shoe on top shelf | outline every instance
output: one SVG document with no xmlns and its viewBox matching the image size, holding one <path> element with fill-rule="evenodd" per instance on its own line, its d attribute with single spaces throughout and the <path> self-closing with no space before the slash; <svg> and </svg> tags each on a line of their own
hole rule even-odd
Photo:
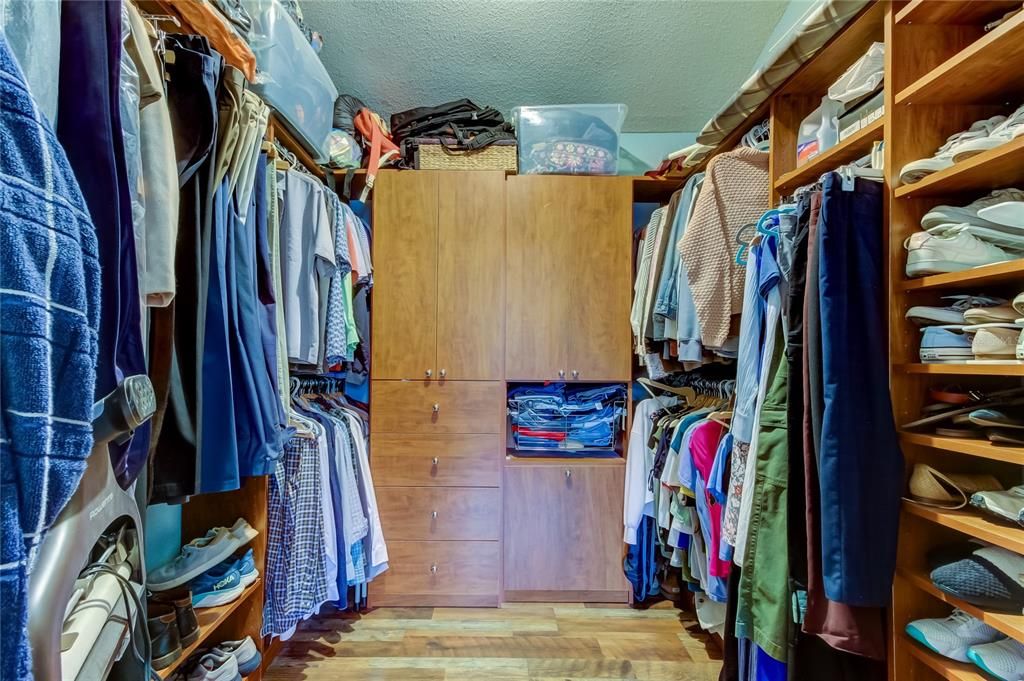
<svg viewBox="0 0 1024 681">
<path fill-rule="evenodd" d="M 904 166 L 900 173 L 900 179 L 903 184 L 908 184 L 916 182 L 931 174 L 954 165 L 953 156 L 958 146 L 972 140 L 987 137 L 998 126 L 1006 120 L 1006 116 L 994 116 L 977 121 L 967 130 L 955 133 L 938 149 L 933 157 L 915 160 Z"/>
<path fill-rule="evenodd" d="M 1024 104 L 1003 121 L 992 129 L 990 133 L 983 137 L 975 137 L 962 140 L 952 150 L 952 161 L 956 163 L 988 150 L 995 148 L 1010 141 L 1014 138 L 1024 134 Z"/>
<path fill-rule="evenodd" d="M 179 555 L 169 563 L 148 573 L 148 587 L 153 591 L 164 591 L 182 585 L 231 556 L 240 546 L 239 539 L 227 528 L 216 528 L 203 537 L 194 540 L 183 546 Z"/>
<path fill-rule="evenodd" d="M 903 243 L 908 252 L 906 270 L 907 277 L 915 277 L 938 273 L 957 272 L 976 267 L 1016 259 L 1005 250 L 965 232 L 962 232 L 948 236 L 939 236 L 926 232 L 915 232 Z"/>
<path fill-rule="evenodd" d="M 975 360 L 999 360 L 1004 361 L 1016 358 L 1016 347 L 1020 338 L 1022 327 L 1016 324 L 998 323 L 988 323 L 962 327 L 965 333 L 973 333 L 972 350 Z"/>
<path fill-rule="evenodd" d="M 965 223 L 978 226 L 996 229 L 1004 227 L 1002 223 L 991 221 L 979 215 L 979 211 L 1007 202 L 1019 201 L 1024 202 L 1024 190 L 1014 188 L 996 189 L 995 191 L 964 206 L 938 205 L 929 210 L 921 219 L 921 228 L 928 231 L 943 225 Z"/>
<path fill-rule="evenodd" d="M 990 296 L 957 294 L 943 297 L 942 300 L 954 301 L 949 305 L 943 306 L 928 306 L 920 305 L 911 307 L 906 314 L 906 319 L 920 326 L 943 325 L 965 325 L 965 313 L 969 310 L 983 309 L 994 306 L 1004 305 L 1008 302 L 1004 299 Z"/>
<path fill-rule="evenodd" d="M 999 641 L 972 646 L 967 653 L 968 659 L 988 674 L 1001 681 L 1022 681 L 1024 677 L 1024 644 L 1011 638 L 1006 638 Z"/>
<path fill-rule="evenodd" d="M 974 358 L 971 337 L 964 333 L 962 325 L 942 325 L 922 328 L 922 337 L 919 349 L 919 356 L 922 363 L 961 363 Z"/>
<path fill-rule="evenodd" d="M 906 632 L 914 639 L 941 656 L 961 662 L 970 662 L 967 654 L 970 646 L 992 643 L 1004 637 L 999 631 L 959 609 L 954 609 L 951 615 L 946 618 L 923 619 L 910 622 L 906 626 Z"/>
</svg>

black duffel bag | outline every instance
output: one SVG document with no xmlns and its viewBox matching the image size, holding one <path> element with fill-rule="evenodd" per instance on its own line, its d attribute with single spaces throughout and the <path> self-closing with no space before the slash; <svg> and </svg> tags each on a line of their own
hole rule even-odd
<svg viewBox="0 0 1024 681">
<path fill-rule="evenodd" d="M 391 131 L 393 140 L 402 146 L 405 155 L 405 140 L 417 138 L 455 138 L 459 143 L 453 148 L 469 150 L 482 148 L 499 140 L 515 139 L 513 129 L 500 112 L 491 107 L 481 108 L 467 98 L 432 107 L 419 107 L 391 115 Z"/>
</svg>

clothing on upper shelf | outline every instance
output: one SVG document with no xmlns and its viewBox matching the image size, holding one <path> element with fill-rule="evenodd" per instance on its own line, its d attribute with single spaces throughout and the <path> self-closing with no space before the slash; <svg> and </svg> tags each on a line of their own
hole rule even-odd
<svg viewBox="0 0 1024 681">
<path fill-rule="evenodd" d="M 515 388 L 509 391 L 509 409 L 512 433 L 517 449 L 556 450 L 573 450 L 611 448 L 614 444 L 617 425 L 624 412 L 625 390 L 620 386 L 584 387 L 555 383 L 542 386 L 528 386 Z"/>
</svg>

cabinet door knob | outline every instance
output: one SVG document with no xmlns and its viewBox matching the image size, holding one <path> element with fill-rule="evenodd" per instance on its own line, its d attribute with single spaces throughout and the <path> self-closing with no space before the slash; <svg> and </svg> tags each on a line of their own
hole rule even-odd
<svg viewBox="0 0 1024 681">
<path fill-rule="evenodd" d="M 564 369 L 560 369 L 558 372 L 559 379 L 560 378 L 564 378 L 566 373 Z"/>
<path fill-rule="evenodd" d="M 439 370 L 439 375 L 441 378 L 445 378 L 447 373 L 446 371 L 447 370 L 443 368 Z"/>
<path fill-rule="evenodd" d="M 439 463 L 439 457 L 433 457 L 432 460 L 432 464 L 433 466 L 437 466 Z"/>
<path fill-rule="evenodd" d="M 430 369 L 426 369 L 428 370 L 425 370 L 425 376 L 428 378 L 432 377 L 433 373 L 434 372 Z"/>
<path fill-rule="evenodd" d="M 567 469 L 565 471 L 565 476 L 567 480 L 571 478 L 571 470 Z"/>
<path fill-rule="evenodd" d="M 436 564 L 432 564 L 430 568 L 430 573 L 432 574 L 436 574 L 438 570 L 438 566 Z"/>
<path fill-rule="evenodd" d="M 579 378 L 580 373 L 578 370 L 574 370 L 571 372 L 572 378 L 576 379 Z"/>
<path fill-rule="evenodd" d="M 432 410 L 434 413 L 438 413 L 440 409 L 440 404 L 435 402 L 432 406 Z"/>
<path fill-rule="evenodd" d="M 436 519 L 438 517 L 438 513 L 435 509 L 435 511 L 432 511 L 431 515 L 432 519 Z"/>
</svg>

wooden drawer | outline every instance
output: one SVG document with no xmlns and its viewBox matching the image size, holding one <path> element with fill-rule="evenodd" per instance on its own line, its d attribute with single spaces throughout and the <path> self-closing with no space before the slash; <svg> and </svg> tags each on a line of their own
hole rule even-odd
<svg viewBox="0 0 1024 681">
<path fill-rule="evenodd" d="M 377 496 L 384 537 L 390 540 L 498 540 L 500 532 L 501 503 L 500 490 L 493 488 L 457 488 L 395 487 Z"/>
<path fill-rule="evenodd" d="M 438 606 L 451 605 L 482 606 L 498 604 L 500 564 L 498 543 L 481 541 L 454 542 L 434 541 L 398 541 L 388 540 L 389 568 L 370 584 L 371 606 L 408 605 Z"/>
<path fill-rule="evenodd" d="M 502 438 L 497 435 L 463 434 L 432 434 L 410 435 L 387 433 L 379 433 L 372 436 L 370 457 L 375 487 L 499 487 L 503 455 Z"/>
<path fill-rule="evenodd" d="M 505 422 L 504 411 L 505 394 L 502 382 L 453 381 L 372 381 L 371 433 L 440 433 L 503 434 Z"/>
</svg>

